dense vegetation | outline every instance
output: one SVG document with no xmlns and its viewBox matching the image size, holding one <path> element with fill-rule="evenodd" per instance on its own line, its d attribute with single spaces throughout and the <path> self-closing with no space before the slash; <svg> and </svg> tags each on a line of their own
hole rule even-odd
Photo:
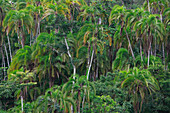
<svg viewBox="0 0 170 113">
<path fill-rule="evenodd" d="M 170 69 L 170 58 L 169 54 L 170 50 L 170 15 L 169 0 L 0 0 L 0 78 L 0 113 L 33 113 L 109 113 L 170 113 Z"/>
</svg>

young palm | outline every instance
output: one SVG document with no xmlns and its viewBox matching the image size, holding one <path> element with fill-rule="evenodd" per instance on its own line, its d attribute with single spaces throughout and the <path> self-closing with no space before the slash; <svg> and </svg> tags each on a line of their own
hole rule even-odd
<svg viewBox="0 0 170 113">
<path fill-rule="evenodd" d="M 32 51 L 30 46 L 24 46 L 24 48 L 19 49 L 16 53 L 16 54 L 13 58 L 13 63 L 12 61 L 9 69 L 9 72 L 12 72 L 10 71 L 21 69 L 19 68 L 24 67 L 24 69 L 31 70 L 31 65 L 32 61 L 31 63 L 31 57 Z"/>
</svg>

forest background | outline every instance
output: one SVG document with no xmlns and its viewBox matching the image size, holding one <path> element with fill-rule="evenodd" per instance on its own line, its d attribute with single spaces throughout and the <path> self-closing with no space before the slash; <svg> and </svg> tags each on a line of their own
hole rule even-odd
<svg viewBox="0 0 170 113">
<path fill-rule="evenodd" d="M 169 76 L 170 58 L 169 54 L 170 40 L 169 36 L 170 30 L 170 15 L 169 0 L 0 0 L 0 91 L 0 113 L 9 113 L 13 112 L 20 113 L 38 113 L 42 112 L 47 113 L 115 113 L 170 113 L 170 80 Z"/>
</svg>

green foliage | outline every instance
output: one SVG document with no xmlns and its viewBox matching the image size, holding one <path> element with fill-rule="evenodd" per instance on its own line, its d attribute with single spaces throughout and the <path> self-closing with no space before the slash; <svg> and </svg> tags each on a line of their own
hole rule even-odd
<svg viewBox="0 0 170 113">
<path fill-rule="evenodd" d="M 16 82 L 10 81 L 2 81 L 0 84 L 0 107 L 1 105 L 0 109 L 5 109 L 6 110 L 11 107 L 12 107 L 12 106 L 14 103 L 14 101 L 11 101 L 16 97 L 14 95 L 15 91 L 19 89 L 19 84 L 14 83 Z"/>
<path fill-rule="evenodd" d="M 116 106 L 114 111 L 116 111 L 120 112 L 122 110 L 126 112 L 131 111 L 132 107 L 131 101 L 126 101 L 126 100 L 128 96 L 128 91 L 126 89 L 122 89 L 120 86 L 122 81 L 125 77 L 125 74 L 120 72 L 121 73 L 117 72 L 113 72 L 115 73 L 109 73 L 108 72 L 107 77 L 101 76 L 100 80 L 99 80 L 95 82 L 94 82 L 96 89 L 96 95 L 103 96 L 108 96 L 108 95 L 116 102 Z M 95 100 L 95 99 L 96 98 L 92 99 Z M 94 105 L 96 105 L 95 103 Z"/>
<path fill-rule="evenodd" d="M 125 67 L 127 67 L 124 69 L 128 69 L 130 66 L 131 65 L 127 62 L 131 62 L 127 60 L 130 60 L 128 51 L 126 51 L 128 50 L 124 48 L 120 48 L 116 54 L 116 58 L 113 62 L 113 69 L 118 69 L 122 70 L 124 66 Z"/>
<path fill-rule="evenodd" d="M 169 68 L 170 64 L 169 49 L 170 45 L 169 34 L 170 30 L 169 23 L 170 9 L 168 0 L 78 0 L 0 0 L 0 32 L 0 60 L 0 108 L 0 112 L 22 112 L 22 103 L 19 99 L 23 97 L 23 112 L 34 112 L 32 113 L 48 112 L 53 113 L 57 112 L 62 113 L 73 112 L 87 112 L 102 113 L 117 112 L 130 113 L 137 112 L 156 113 L 169 112 L 169 81 Z M 87 72 L 90 78 L 87 79 Z"/>
<path fill-rule="evenodd" d="M 101 112 L 104 113 L 102 112 L 107 113 L 113 112 L 118 113 L 121 107 L 118 105 L 117 104 L 109 95 L 107 96 L 101 95 L 103 96 L 98 96 L 94 97 L 92 103 L 90 107 L 86 106 L 84 109 L 84 112 L 87 113 L 89 112 L 94 113 Z"/>
</svg>

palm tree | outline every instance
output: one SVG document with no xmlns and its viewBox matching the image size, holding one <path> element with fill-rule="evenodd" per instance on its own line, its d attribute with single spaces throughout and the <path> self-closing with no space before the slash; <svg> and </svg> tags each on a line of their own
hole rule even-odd
<svg viewBox="0 0 170 113">
<path fill-rule="evenodd" d="M 43 95 L 37 98 L 34 108 L 34 112 L 36 113 L 36 112 L 40 113 L 41 111 L 48 112 L 52 112 L 52 113 L 56 112 L 57 108 L 56 110 L 56 105 L 59 105 L 60 106 L 60 110 L 62 110 L 66 113 L 71 112 L 71 108 L 70 105 L 72 105 L 74 109 L 74 112 L 76 112 L 76 104 L 73 98 L 68 94 L 72 94 L 68 92 L 70 92 L 70 90 L 65 92 L 63 88 L 65 88 L 65 83 L 63 87 L 62 87 L 58 86 L 55 86 L 49 89 L 47 89 L 46 93 L 45 91 L 45 95 Z"/>
<path fill-rule="evenodd" d="M 122 70 L 124 66 L 126 69 L 129 69 L 130 64 L 129 66 L 127 62 L 129 60 L 128 56 L 129 57 L 128 51 L 124 48 L 120 48 L 116 54 L 116 58 L 113 63 L 113 69 L 118 69 Z"/>
<path fill-rule="evenodd" d="M 33 21 L 34 25 L 34 28 L 33 26 L 31 31 L 33 32 L 33 36 L 35 36 L 34 40 L 35 39 L 36 39 L 41 32 L 40 29 L 41 31 L 41 26 L 40 25 L 43 18 L 44 10 L 44 6 L 41 6 L 38 2 L 38 5 L 27 5 L 26 10 L 28 11 L 30 16 L 34 17 Z M 34 41 L 35 43 L 35 40 Z"/>
<path fill-rule="evenodd" d="M 70 13 L 70 10 L 69 10 L 67 5 L 63 3 L 59 3 L 61 4 L 48 4 L 43 16 L 43 18 L 45 18 L 52 14 L 54 14 L 56 16 L 60 14 L 65 16 L 66 17 L 67 16 L 66 13 Z"/>
<path fill-rule="evenodd" d="M 12 61 L 10 67 L 8 71 L 11 72 L 11 71 L 21 69 L 19 68 L 23 67 L 28 70 L 31 70 L 31 63 L 32 63 L 31 59 L 32 61 L 31 57 L 32 51 L 30 46 L 24 46 L 24 48 L 19 49 L 16 53 L 16 54 L 13 58 L 13 63 Z"/>
<path fill-rule="evenodd" d="M 4 29 L 2 28 L 3 26 L 2 27 L 3 21 L 5 17 L 5 15 L 11 7 L 10 6 L 9 2 L 6 0 L 1 0 L 0 3 L 0 29 Z M 10 60 L 12 63 L 12 54 L 10 41 L 9 36 L 7 36 L 9 49 L 10 56 Z M 3 34 L 0 34 L 1 35 Z M 2 36 L 2 37 L 3 37 L 4 36 Z"/>
<path fill-rule="evenodd" d="M 110 14 L 109 21 L 109 25 L 111 25 L 112 21 L 115 20 L 115 23 L 120 23 L 121 24 L 120 33 L 120 37 L 122 35 L 123 29 L 125 30 L 126 38 L 127 38 L 131 53 L 134 61 L 135 61 L 135 59 L 134 52 L 133 52 L 129 36 L 127 30 L 126 31 L 127 27 L 126 24 L 127 24 L 125 19 L 125 15 L 126 9 L 122 6 L 115 5 L 112 10 Z"/>
<path fill-rule="evenodd" d="M 62 92 L 62 93 L 66 93 L 66 94 L 71 96 L 76 101 L 77 105 L 77 109 L 78 113 L 82 112 L 81 111 L 80 109 L 81 105 L 81 101 L 82 103 L 82 110 L 83 110 L 84 103 L 85 101 L 89 103 L 90 103 L 90 93 L 91 95 L 90 91 L 91 91 L 90 89 L 92 88 L 93 93 L 91 93 L 95 95 L 95 88 L 93 84 L 89 82 L 86 78 L 86 76 L 82 75 L 84 76 L 74 75 L 75 76 L 75 80 L 74 78 L 73 80 L 71 76 L 70 79 L 67 83 L 63 85 Z M 83 94 L 83 96 L 80 95 Z M 71 92 L 73 93 L 70 93 Z M 74 98 L 75 97 L 77 98 Z"/>
<path fill-rule="evenodd" d="M 28 90 L 28 86 L 34 85 L 38 83 L 33 81 L 35 81 L 35 77 L 34 73 L 30 72 L 26 70 L 24 72 L 24 68 L 22 68 L 18 70 L 15 70 L 9 73 L 8 78 L 9 81 L 15 81 L 17 85 L 17 83 L 22 87 L 20 88 L 24 87 L 22 91 L 22 89 L 20 89 L 15 92 L 15 96 L 16 94 L 18 99 L 20 95 L 21 98 L 21 109 L 22 113 L 24 111 L 23 106 L 23 100 L 25 97 L 25 100 L 28 92 L 27 92 Z"/>
<path fill-rule="evenodd" d="M 145 13 L 143 8 L 138 8 L 134 10 L 129 10 L 127 13 L 125 18 L 127 19 L 125 19 L 127 22 L 127 26 L 131 29 L 135 28 L 135 26 L 137 22 L 141 19 L 144 14 L 147 15 L 147 13 Z M 141 60 L 143 63 L 142 49 L 142 34 L 138 31 L 140 30 L 136 28 L 137 29 L 134 29 L 137 41 L 138 40 L 139 40 L 140 46 L 140 52 Z"/>
<path fill-rule="evenodd" d="M 134 66 L 133 70 L 129 71 L 128 73 L 128 77 L 122 82 L 121 86 L 122 88 L 127 87 L 129 88 L 129 91 L 132 95 L 133 93 L 133 105 L 135 113 L 142 112 L 142 108 L 143 102 L 145 98 L 147 95 L 148 94 L 153 94 L 151 93 L 159 90 L 159 86 L 157 81 L 151 74 L 148 70 L 142 70 L 142 71 L 135 67 Z M 141 98 L 140 107 L 139 104 L 139 98 Z"/>
<path fill-rule="evenodd" d="M 164 34 L 163 36 L 163 32 L 166 30 L 164 30 L 164 26 L 157 17 L 159 17 L 159 15 L 154 14 L 150 14 L 149 17 L 144 17 L 137 22 L 136 25 L 139 31 L 140 32 L 142 33 L 142 37 L 148 37 L 148 38 L 143 40 L 145 40 L 145 43 L 147 43 L 148 51 L 148 68 L 149 66 L 149 59 L 152 45 L 151 47 L 151 45 L 152 39 L 153 41 L 153 36 L 155 37 L 159 37 L 162 41 Z"/>
<path fill-rule="evenodd" d="M 48 80 L 49 78 L 49 87 L 52 87 L 54 84 L 54 78 L 57 77 L 59 78 L 62 72 L 61 71 L 63 68 L 65 71 L 65 66 L 62 64 L 64 63 L 62 58 L 61 54 L 64 53 L 62 46 L 62 41 L 59 37 L 55 36 L 54 32 L 49 33 L 51 34 L 45 33 L 41 33 L 37 38 L 37 40 L 33 47 L 33 49 L 32 56 L 31 56 L 34 63 L 35 64 L 34 69 L 35 69 L 34 71 L 38 74 L 39 80 L 40 83 L 43 77 L 45 80 L 46 76 Z"/>
<path fill-rule="evenodd" d="M 20 37 L 22 37 L 21 40 L 22 48 L 24 47 L 25 43 L 25 39 L 26 37 L 24 36 L 25 28 L 28 32 L 29 33 L 30 33 L 30 29 L 32 28 L 33 19 L 29 14 L 27 10 L 18 10 L 20 11 L 14 10 L 10 10 L 6 16 L 5 17 L 3 23 L 4 30 L 7 29 L 7 36 L 11 30 L 12 32 L 12 36 L 14 33 L 15 32 L 16 32 L 18 36 L 18 40 L 19 42 L 20 40 L 19 36 Z"/>
</svg>

